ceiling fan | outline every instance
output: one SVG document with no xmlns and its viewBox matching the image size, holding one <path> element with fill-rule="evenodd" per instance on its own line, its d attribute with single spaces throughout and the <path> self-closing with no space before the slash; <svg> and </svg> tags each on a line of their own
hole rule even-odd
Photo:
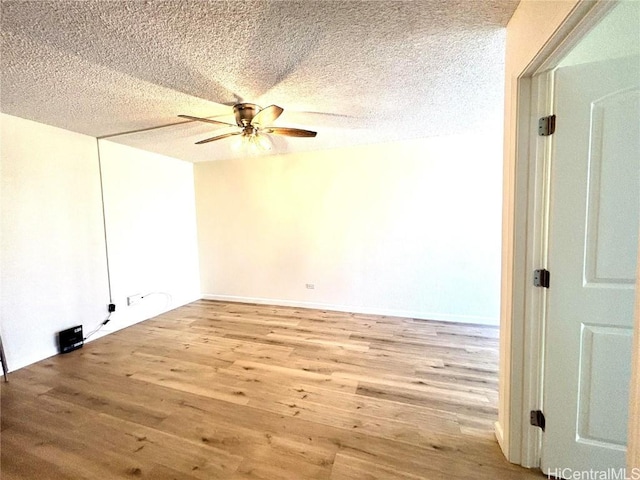
<svg viewBox="0 0 640 480">
<path fill-rule="evenodd" d="M 281 107 L 274 105 L 264 108 L 252 103 L 238 103 L 233 106 L 236 121 L 236 125 L 229 123 L 211 119 L 185 115 L 178 115 L 179 117 L 203 122 L 234 127 L 240 129 L 238 131 L 225 133 L 221 134 L 196 142 L 196 144 L 203 144 L 218 140 L 232 136 L 241 135 L 250 142 L 259 142 L 260 135 L 265 133 L 297 137 L 314 137 L 318 134 L 313 131 L 295 128 L 277 127 L 270 125 L 285 111 Z"/>
</svg>

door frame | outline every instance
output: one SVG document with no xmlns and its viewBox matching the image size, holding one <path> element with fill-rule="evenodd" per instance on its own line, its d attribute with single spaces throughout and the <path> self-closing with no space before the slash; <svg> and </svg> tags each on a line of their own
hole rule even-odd
<svg viewBox="0 0 640 480">
<path fill-rule="evenodd" d="M 501 378 L 505 383 L 505 402 L 500 405 L 507 410 L 504 423 L 496 425 L 496 435 L 507 458 L 511 461 L 530 468 L 539 467 L 542 437 L 541 429 L 529 425 L 529 411 L 542 408 L 543 386 L 546 289 L 532 287 L 533 270 L 547 267 L 547 245 L 549 193 L 549 165 L 552 137 L 538 137 L 537 132 L 537 118 L 552 114 L 553 86 L 553 70 L 570 50 L 610 11 L 617 5 L 618 1 L 579 1 L 517 79 L 515 172 L 512 196 L 503 198 L 505 202 L 513 202 L 513 213 L 511 220 L 512 247 L 508 253 L 512 285 L 511 298 L 502 300 L 503 308 L 507 308 L 507 325 L 502 334 L 509 336 L 500 346 L 507 346 L 508 354 L 501 358 Z M 632 412 L 640 411 L 640 390 L 635 387 L 640 372 L 636 371 L 632 378 L 631 388 L 630 431 L 628 452 L 637 452 L 640 448 L 640 438 L 634 438 L 632 427 L 637 420 Z M 635 344 L 639 342 L 640 309 L 636 309 Z M 636 304 L 640 305 L 640 275 L 636 280 Z M 638 347 L 633 354 L 634 365 L 638 364 Z"/>
</svg>

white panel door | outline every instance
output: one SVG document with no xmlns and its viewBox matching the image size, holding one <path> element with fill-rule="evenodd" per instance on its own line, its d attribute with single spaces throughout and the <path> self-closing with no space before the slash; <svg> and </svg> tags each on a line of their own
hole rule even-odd
<svg viewBox="0 0 640 480">
<path fill-rule="evenodd" d="M 545 340 L 544 409 L 546 424 L 542 448 L 542 471 L 561 477 L 573 478 L 577 471 L 605 471 L 625 465 L 635 277 L 640 209 L 640 57 L 634 56 L 560 68 L 556 71 L 554 97 L 557 128 L 552 141 L 548 269 L 551 273 L 551 284 L 547 294 L 547 318 Z"/>
</svg>

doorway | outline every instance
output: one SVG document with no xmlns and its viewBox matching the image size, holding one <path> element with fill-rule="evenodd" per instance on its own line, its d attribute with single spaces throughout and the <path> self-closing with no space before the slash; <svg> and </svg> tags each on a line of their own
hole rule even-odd
<svg viewBox="0 0 640 480">
<path fill-rule="evenodd" d="M 640 3 L 620 3 L 571 50 L 552 72 L 552 101 L 557 124 L 555 134 L 546 136 L 549 155 L 549 186 L 545 200 L 548 204 L 548 230 L 542 239 L 553 282 L 545 293 L 543 350 L 544 360 L 542 410 L 547 423 L 542 436 L 541 464 L 543 472 L 559 477 L 572 478 L 573 472 L 619 470 L 625 466 L 633 329 L 633 314 L 640 203 L 640 45 L 634 50 L 633 42 L 639 43 L 636 18 L 640 16 Z"/>
<path fill-rule="evenodd" d="M 638 164 L 603 161 L 604 156 L 596 151 L 603 144 L 587 139 L 587 163 L 578 169 L 585 173 L 582 184 L 585 188 L 583 205 L 567 209 L 564 220 L 559 221 L 554 208 L 554 195 L 567 188 L 558 186 L 554 161 L 555 148 L 562 143 L 558 132 L 569 125 L 564 114 L 557 119 L 557 137 L 531 137 L 527 152 L 518 151 L 519 162 L 528 162 L 524 176 L 529 193 L 517 193 L 516 202 L 525 202 L 515 209 L 527 217 L 520 232 L 527 237 L 520 242 L 527 259 L 521 263 L 524 327 L 522 334 L 522 360 L 518 359 L 523 388 L 521 401 L 520 424 L 510 433 L 520 437 L 524 460 L 520 463 L 530 466 L 539 465 L 544 437 L 552 427 L 547 424 L 545 432 L 529 424 L 529 409 L 544 411 L 549 405 L 566 402 L 575 410 L 561 429 L 569 431 L 568 437 L 583 443 L 616 445 L 613 450 L 624 451 L 624 434 L 619 427 L 626 426 L 626 419 L 613 419 L 610 414 L 596 413 L 615 394 L 619 399 L 617 411 L 626 401 L 624 381 L 613 380 L 607 387 L 607 381 L 616 378 L 608 373 L 611 369 L 630 365 L 630 328 L 632 321 L 635 254 L 637 250 L 637 212 L 640 208 L 625 180 L 637 186 Z M 596 13 L 582 14 L 589 19 L 573 31 L 566 30 L 562 39 L 556 41 L 557 50 L 538 63 L 537 70 L 519 81 L 520 90 L 530 101 L 528 121 L 518 124 L 537 127 L 538 117 L 553 113 L 555 90 L 562 90 L 557 80 L 572 68 L 580 79 L 580 66 L 601 64 L 602 72 L 585 74 L 596 79 L 618 70 L 625 71 L 624 58 L 638 55 L 638 11 L 624 11 L 640 7 L 636 2 L 622 2 L 616 5 L 600 2 Z M 570 248 L 579 272 L 578 286 L 591 293 L 601 287 L 610 294 L 615 290 L 625 291 L 629 299 L 610 305 L 607 310 L 627 319 L 629 325 L 618 325 L 610 318 L 604 320 L 591 316 L 592 309 L 587 307 L 585 315 L 570 334 L 578 362 L 554 358 L 550 349 L 557 353 L 567 349 L 560 341 L 549 342 L 554 329 L 551 322 L 558 298 L 565 299 L 566 293 L 559 294 L 558 282 L 563 282 L 557 263 L 565 256 L 553 254 L 559 241 Z M 636 116 L 634 85 L 616 86 L 613 91 L 588 101 L 586 132 L 595 131 L 618 114 L 623 124 L 630 122 L 625 115 Z M 537 288 L 531 285 L 533 269 L 544 267 L 551 269 L 551 289 Z M 618 213 L 626 208 L 611 207 L 611 191 L 636 213 L 617 226 Z M 557 391 L 562 383 L 571 383 L 576 397 L 568 400 L 562 395 L 549 397 L 549 390 Z M 579 219 L 583 229 L 573 230 L 554 240 L 554 236 L 565 222 L 576 224 Z M 617 354 L 618 366 L 595 359 L 608 348 Z M 624 43 L 624 28 L 611 22 L 615 17 L 631 25 L 629 41 Z M 607 243 L 607 237 L 615 242 L 623 241 L 606 254 L 598 249 Z M 571 191 L 574 171 L 569 169 L 558 176 L 567 180 Z M 587 454 L 572 467 L 587 466 L 593 455 Z M 573 299 L 574 306 L 566 311 L 578 310 L 584 306 L 584 301 Z M 611 467 L 623 466 L 625 457 L 622 453 Z M 616 113 L 611 107 L 617 104 L 632 109 Z M 609 185 L 612 175 L 623 182 L 619 187 Z M 602 185 L 611 190 L 605 195 L 595 194 Z M 564 95 L 575 93 L 570 80 Z M 563 445 L 547 449 L 556 452 L 564 450 Z M 626 168 L 631 168 L 631 174 L 618 175 Z M 611 254 L 626 250 L 631 253 L 619 256 Z M 637 126 L 637 121 L 628 125 L 627 132 Z M 555 459 L 553 463 L 563 467 L 562 460 Z M 631 79 L 639 76 L 631 71 Z"/>
</svg>

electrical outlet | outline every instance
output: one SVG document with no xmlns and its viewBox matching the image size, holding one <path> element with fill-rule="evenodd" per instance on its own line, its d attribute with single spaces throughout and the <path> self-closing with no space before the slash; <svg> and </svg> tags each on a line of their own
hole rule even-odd
<svg viewBox="0 0 640 480">
<path fill-rule="evenodd" d="M 130 306 L 135 304 L 141 301 L 143 297 L 141 294 L 134 294 L 136 295 L 128 296 L 127 299 L 127 305 Z"/>
<path fill-rule="evenodd" d="M 306 286 L 307 289 L 315 289 L 315 285 L 313 284 L 311 284 L 307 283 Z"/>
</svg>

